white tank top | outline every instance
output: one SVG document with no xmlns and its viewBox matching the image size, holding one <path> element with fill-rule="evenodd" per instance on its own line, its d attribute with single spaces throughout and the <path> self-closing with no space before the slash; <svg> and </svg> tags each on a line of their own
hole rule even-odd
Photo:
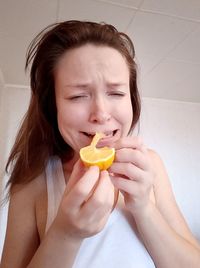
<svg viewBox="0 0 200 268">
<path fill-rule="evenodd" d="M 111 214 L 103 230 L 99 233 L 91 237 L 84 239 L 79 250 L 74 263 L 73 268 L 154 268 L 155 266 L 151 258 L 139 237 L 137 231 L 133 218 L 127 211 L 117 208 L 115 208 Z M 46 174 L 48 198 L 48 212 L 47 216 L 46 233 L 55 217 L 66 185 L 61 161 L 58 157 L 52 157 L 49 161 L 46 168 Z"/>
</svg>

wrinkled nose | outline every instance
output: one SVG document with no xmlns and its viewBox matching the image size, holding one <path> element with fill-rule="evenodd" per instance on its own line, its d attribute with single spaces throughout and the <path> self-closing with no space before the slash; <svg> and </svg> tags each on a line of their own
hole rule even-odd
<svg viewBox="0 0 200 268">
<path fill-rule="evenodd" d="M 94 100 L 92 103 L 90 111 L 90 116 L 89 121 L 92 123 L 96 123 L 103 124 L 110 120 L 111 116 L 109 106 L 105 99 L 99 99 L 98 100 Z"/>
</svg>

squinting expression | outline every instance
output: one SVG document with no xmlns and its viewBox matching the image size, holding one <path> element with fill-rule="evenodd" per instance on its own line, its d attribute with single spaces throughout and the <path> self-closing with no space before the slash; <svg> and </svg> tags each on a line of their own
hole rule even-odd
<svg viewBox="0 0 200 268">
<path fill-rule="evenodd" d="M 78 153 L 81 147 L 88 145 L 96 132 L 104 132 L 105 138 L 100 142 L 99 146 L 108 146 L 120 138 L 127 135 L 130 129 L 132 120 L 132 108 L 130 95 L 129 78 L 129 70 L 125 58 L 115 49 L 105 46 L 96 46 L 91 44 L 87 44 L 80 47 L 69 50 L 64 55 L 59 61 L 55 70 L 55 90 L 57 110 L 57 117 L 59 130 L 64 140 Z"/>
</svg>

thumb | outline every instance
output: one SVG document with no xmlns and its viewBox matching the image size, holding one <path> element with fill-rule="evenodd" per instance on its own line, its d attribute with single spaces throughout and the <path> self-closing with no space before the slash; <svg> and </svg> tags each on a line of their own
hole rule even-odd
<svg viewBox="0 0 200 268">
<path fill-rule="evenodd" d="M 79 159 L 75 164 L 73 168 L 72 172 L 67 183 L 65 191 L 65 194 L 68 194 L 74 186 L 79 180 L 83 175 L 85 172 L 85 168 L 81 160 Z"/>
</svg>

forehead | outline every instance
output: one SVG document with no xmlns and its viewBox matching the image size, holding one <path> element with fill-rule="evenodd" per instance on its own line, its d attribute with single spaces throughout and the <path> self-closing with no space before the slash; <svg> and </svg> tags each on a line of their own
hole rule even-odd
<svg viewBox="0 0 200 268">
<path fill-rule="evenodd" d="M 85 75 L 95 71 L 95 72 L 99 71 L 106 72 L 111 75 L 120 75 L 124 73 L 124 72 L 129 73 L 128 65 L 125 58 L 118 50 L 108 46 L 87 44 L 80 47 L 71 49 L 66 52 L 60 59 L 57 64 L 55 70 L 55 74 L 59 76 L 65 73 L 65 76 L 69 76 L 75 73 L 79 76 L 80 75 Z"/>
</svg>

